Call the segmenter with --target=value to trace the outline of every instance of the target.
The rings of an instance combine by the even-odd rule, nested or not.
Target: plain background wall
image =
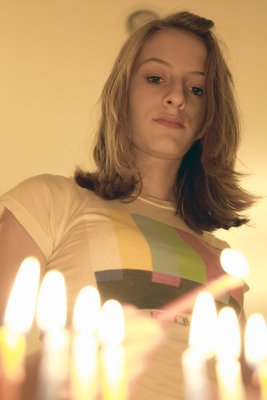
[[[0,0],[0,103],[1,107],[0,130],[0,193],[4,192],[20,181],[30,176],[42,173],[72,175],[76,164],[90,165],[89,150],[98,114],[98,101],[103,84],[109,72],[118,50],[127,35],[125,24],[128,15],[138,9],[150,9],[162,15],[185,8],[216,21],[216,32],[226,45],[227,58],[235,79],[237,95],[243,119],[243,141],[240,149],[238,166],[240,170],[251,174],[244,181],[244,187],[264,197],[267,193],[266,139],[267,135],[266,101],[267,81],[267,2],[263,0],[190,0],[186,1],[162,0],[153,1],[121,0],[99,0],[95,2],[88,0]],[[255,311],[262,312],[267,318],[267,271],[266,267],[267,203],[264,198],[250,210],[251,226],[217,233],[246,255],[251,269],[248,280],[251,290],[246,296],[246,309],[248,315]]]

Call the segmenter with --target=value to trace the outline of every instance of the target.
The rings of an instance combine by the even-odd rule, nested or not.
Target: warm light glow
[[[96,339],[87,335],[83,334],[82,335],[78,335],[74,337],[73,342],[73,359],[75,371],[78,377],[80,382],[84,384],[92,379],[92,376],[95,372],[96,367],[97,363],[97,355],[98,345]]]
[[[80,333],[75,334],[72,341],[71,366],[71,388],[72,394],[71,398],[74,400],[81,400],[94,399],[97,388],[98,359],[98,344],[96,336],[88,334],[89,333],[84,331]]]
[[[241,346],[241,342],[239,325],[236,313],[231,307],[223,307],[218,314],[217,326],[216,353],[218,358],[228,360],[232,359],[236,359],[240,356]]]
[[[241,344],[240,331],[237,316],[234,310],[230,307],[225,307],[218,313],[217,330],[216,354],[217,356],[216,370],[219,392],[219,398],[222,400],[244,400],[244,390],[239,359],[241,348]]]
[[[119,344],[123,341],[124,337],[124,317],[123,310],[121,305],[117,300],[110,300],[106,301],[102,307],[100,319],[99,330],[99,335],[100,339],[104,344],[109,345],[115,345]]]
[[[107,300],[102,307],[99,328],[99,337],[103,344],[101,351],[102,379],[102,396],[104,400],[123,400],[127,398],[127,388],[125,370],[125,351],[122,342],[124,338],[125,329],[124,322],[124,313],[121,304],[115,300]]]
[[[240,362],[235,359],[229,359],[225,358],[221,359],[217,362],[216,369],[218,381],[219,390],[220,394],[219,398],[222,400],[245,400],[244,393],[244,388],[243,388],[241,371]]]
[[[73,320],[73,326],[75,331],[93,333],[97,331],[99,321],[100,313],[100,296],[98,290],[94,287],[90,286],[86,286],[80,291],[77,297],[74,309]]]
[[[66,323],[66,314],[67,310],[66,301],[66,292],[65,281],[63,276],[60,272],[55,270],[50,270],[45,276],[42,282],[39,295],[37,307],[37,323],[39,327],[42,331],[47,331],[59,329],[64,327]]]
[[[215,302],[213,297],[210,293],[203,291],[197,296],[193,311],[192,316],[189,339],[189,344],[192,349],[201,354],[205,357],[209,357],[214,354],[215,344],[217,315]]]
[[[243,278],[244,278],[248,275],[249,269],[247,261],[244,255],[239,251],[228,248],[227,248],[222,251],[220,256],[220,260],[222,267],[227,273],[236,277]]]
[[[184,384],[185,396],[186,399],[199,399],[203,400],[210,399],[209,392],[207,373],[207,369],[206,360],[199,352],[194,351],[189,347],[182,353],[181,360],[183,371]]]
[[[128,397],[126,395],[127,389],[126,391],[125,371],[124,366],[125,356],[125,352],[122,346],[117,345],[113,346],[105,346],[105,347],[102,353],[104,369],[103,380],[103,400],[124,400]]]
[[[8,302],[4,317],[4,324],[9,327],[12,331],[23,334],[27,332],[31,327],[34,315],[38,292],[40,273],[40,265],[38,260],[32,257],[29,257],[24,259],[20,267],[13,285]]]
[[[100,315],[100,295],[96,288],[89,286],[85,286],[79,293],[75,304],[73,318],[73,326],[75,333],[72,343],[71,381],[72,400],[85,400],[95,398],[97,387],[98,355],[98,343],[96,334],[98,327]]]
[[[257,365],[264,360],[267,356],[267,327],[266,322],[263,316],[259,313],[255,313],[250,316],[247,321],[245,331],[245,357],[247,362],[253,366]]]

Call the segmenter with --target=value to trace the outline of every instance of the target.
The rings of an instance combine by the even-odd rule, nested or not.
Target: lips
[[[154,121],[162,125],[166,126],[170,128],[177,129],[181,129],[185,127],[183,121],[180,119],[174,116],[169,115],[165,116],[165,115],[154,119]]]

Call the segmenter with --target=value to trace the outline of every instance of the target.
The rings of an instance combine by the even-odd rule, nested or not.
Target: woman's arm
[[[37,258],[41,265],[42,273],[43,275],[47,259],[43,253],[35,242],[20,223],[17,220],[9,210],[5,209],[0,219],[0,326],[2,321],[5,310],[8,297],[21,262],[28,256],[33,256]]]

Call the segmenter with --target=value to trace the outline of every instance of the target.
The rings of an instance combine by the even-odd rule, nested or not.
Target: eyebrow
[[[141,64],[137,67],[139,68],[143,65],[150,62],[156,62],[166,66],[171,67],[171,63],[170,65],[167,61],[157,58],[153,57],[146,59],[140,63]],[[205,73],[201,71],[191,71],[190,74],[205,76]]]

